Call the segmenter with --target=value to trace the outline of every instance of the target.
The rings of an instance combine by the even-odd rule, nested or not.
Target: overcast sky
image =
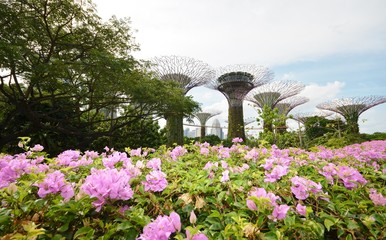
[[[187,56],[206,62],[215,68],[227,65],[240,64],[252,64],[269,66],[275,74],[275,80],[289,79],[303,82],[307,86],[301,95],[311,98],[309,102],[294,109],[290,113],[315,111],[316,104],[337,98],[376,95],[386,95],[386,0],[294,0],[290,1],[258,0],[94,0],[99,14],[104,20],[114,15],[120,18],[127,17],[131,19],[134,36],[141,49],[133,55],[141,59],[149,59],[156,56],[167,55]],[[222,114],[218,116],[221,124],[226,125],[228,103],[224,96],[216,91],[202,87],[187,92],[202,104],[203,110],[222,110]],[[361,133],[386,132],[386,103],[374,107],[362,114],[359,122]],[[257,112],[246,102],[244,106],[245,118],[257,117]],[[212,119],[207,124],[211,125]]]

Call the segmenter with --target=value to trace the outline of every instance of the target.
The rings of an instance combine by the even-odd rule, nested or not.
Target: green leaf
[[[329,232],[332,225],[333,226],[335,223],[329,219],[325,219],[324,221],[324,225]]]
[[[94,229],[89,226],[85,226],[81,228],[76,231],[74,235],[74,239],[78,238],[79,237],[85,235],[93,235],[95,231]]]

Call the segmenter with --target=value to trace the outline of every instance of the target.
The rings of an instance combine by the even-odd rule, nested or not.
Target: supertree
[[[363,97],[355,97],[349,98],[337,99],[319,104],[316,107],[323,110],[328,110],[340,114],[346,120],[348,131],[354,134],[359,134],[359,127],[358,123],[359,117],[362,113],[371,108],[375,106],[386,102],[386,96],[365,96]]]
[[[218,69],[216,78],[209,83],[208,87],[215,89],[221,92],[227,99],[229,107],[228,110],[228,138],[232,139],[238,137],[245,139],[245,135],[243,111],[243,101],[248,92],[254,88],[262,85],[272,80],[273,78],[273,73],[268,68],[260,66],[250,65],[228,65],[228,66]]]
[[[201,138],[202,138],[206,136],[206,122],[211,118],[215,116],[220,114],[222,112],[218,111],[216,112],[202,112],[194,113],[193,115],[200,121],[201,135],[200,134]]]
[[[274,119],[270,113],[273,112],[277,104],[282,101],[298,94],[305,88],[305,85],[301,82],[289,80],[284,80],[282,81],[274,81],[270,83],[261,86],[254,89],[247,95],[245,99],[251,102],[261,109],[264,121],[263,122],[263,130],[272,132],[273,130],[272,122]]]
[[[201,61],[189,57],[173,56],[162,56],[153,58],[151,61],[153,63],[152,70],[159,79],[167,81],[177,82],[185,95],[192,88],[203,85],[215,77],[215,71],[207,64]],[[175,143],[179,145],[183,145],[183,120],[184,114],[181,112],[176,112],[172,111],[166,115],[165,114],[167,134],[167,145],[170,146]]]
[[[314,117],[318,117],[325,118],[330,116],[334,114],[333,113],[328,111],[320,111],[316,112],[301,112],[293,114],[291,117],[293,119],[300,123],[305,124],[306,121],[310,118]]]
[[[277,103],[275,107],[278,109],[279,119],[280,119],[278,123],[275,124],[279,127],[278,128],[279,132],[285,132],[287,128],[286,124],[286,120],[290,111],[291,111],[296,107],[305,103],[309,101],[310,100],[306,97],[298,96],[293,96]]]

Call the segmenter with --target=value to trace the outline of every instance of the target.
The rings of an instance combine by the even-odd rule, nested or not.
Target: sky
[[[275,74],[274,80],[292,80],[302,82],[306,87],[299,95],[308,97],[310,101],[293,109],[291,114],[317,111],[317,104],[338,98],[357,97],[374,95],[379,96],[386,96],[386,13],[386,0],[294,0],[290,1],[278,0],[94,0],[99,16],[106,20],[114,15],[120,18],[130,18],[133,35],[141,50],[132,54],[139,59],[149,60],[154,57],[166,55],[174,55],[190,57],[204,62],[216,69],[227,65],[244,64],[265,65]],[[226,126],[228,107],[226,99],[220,92],[203,87],[197,87],[186,93],[200,103],[203,111],[220,110],[221,114],[209,120],[207,126],[216,118],[220,120],[221,126]],[[359,119],[360,133],[386,132],[386,102],[365,111]],[[244,118],[257,118],[257,111],[248,102],[244,102]],[[298,125],[288,120],[290,129],[295,129]],[[255,123],[248,127],[258,127]]]

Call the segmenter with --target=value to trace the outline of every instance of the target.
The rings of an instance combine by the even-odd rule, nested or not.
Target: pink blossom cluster
[[[133,191],[129,183],[131,176],[127,174],[126,170],[108,169],[95,169],[93,168],[90,175],[86,177],[85,181],[80,188],[82,191],[91,197],[96,199],[93,204],[97,211],[100,211],[103,205],[109,200],[126,200],[131,199],[133,195]]]
[[[178,157],[182,156],[187,153],[187,151],[184,147],[180,146],[176,146],[169,154],[173,161],[176,161]]]
[[[144,185],[144,189],[145,191],[160,192],[164,190],[167,187],[168,183],[166,179],[166,175],[164,172],[157,170],[155,170],[146,175],[146,181],[143,181],[142,184]]]
[[[291,179],[292,184],[291,189],[292,193],[294,194],[296,198],[300,200],[304,200],[308,197],[310,193],[316,194],[319,193],[323,193],[322,190],[322,186],[320,183],[316,183],[313,181],[302,177],[296,176],[292,178]]]
[[[98,153],[94,151],[86,151],[83,156],[82,156],[80,151],[76,150],[66,150],[58,155],[56,159],[56,162],[58,165],[75,167],[84,166],[92,164],[94,159],[100,156]]]
[[[201,233],[194,234],[193,237],[188,229],[187,231],[186,229],[186,236],[187,236],[186,240],[208,240],[208,238],[205,234]]]
[[[218,158],[223,159],[230,158],[230,149],[227,147],[221,146],[217,149],[218,157]]]
[[[289,167],[291,163],[293,160],[293,158],[288,156],[288,152],[282,151],[278,149],[274,150],[273,151],[275,156],[272,156],[266,159],[266,163],[261,166],[266,170],[265,173],[265,182],[275,182],[280,179],[284,176],[288,174]]]
[[[148,224],[144,227],[143,232],[137,239],[140,240],[168,240],[171,235],[172,234],[178,231],[181,231],[181,224],[180,217],[176,212],[172,212],[169,216],[161,216],[163,215],[158,216],[155,220]]]
[[[0,189],[8,186],[8,185],[16,180],[24,174],[35,172],[33,173],[45,172],[49,169],[48,165],[41,163],[45,160],[43,156],[39,156],[31,159],[26,156],[28,155],[24,153],[22,154],[17,154],[13,156],[7,155],[0,157]]]
[[[377,190],[372,188],[371,190],[370,188],[370,192],[369,196],[372,201],[375,204],[373,205],[380,206],[386,206],[386,197],[385,197],[380,193],[377,192]]]
[[[65,177],[63,173],[57,170],[53,172],[46,175],[46,177],[42,182],[37,185],[39,188],[38,193],[39,197],[44,198],[49,194],[53,194],[60,193],[61,195],[64,199],[66,201],[70,200],[74,195],[74,191],[72,186],[70,183],[66,183]]]
[[[146,167],[149,168],[153,169],[154,170],[161,170],[161,159],[159,158],[153,158],[147,162]]]
[[[260,155],[260,151],[258,149],[254,148],[250,149],[252,150],[247,151],[247,152],[244,157],[244,159],[248,160],[257,161]]]
[[[320,172],[321,175],[325,176],[328,181],[332,184],[333,183],[335,178],[338,178],[344,185],[347,189],[352,189],[358,187],[359,185],[363,185],[367,183],[367,180],[361,175],[357,169],[351,167],[345,166],[337,166],[333,163],[329,163],[325,166],[324,166]]]
[[[108,168],[115,168],[115,165],[118,163],[122,163],[122,165],[127,165],[127,164],[131,165],[131,160],[127,155],[125,152],[121,152],[115,151],[116,152],[111,152],[113,153],[102,158],[102,162],[105,167]]]
[[[248,198],[246,203],[248,208],[252,210],[258,210],[258,208],[255,202],[249,197],[255,197],[259,199],[265,199],[266,201],[264,206],[268,207],[273,207],[273,209],[272,214],[268,217],[274,221],[281,220],[285,218],[290,207],[289,206],[285,204],[279,205],[276,200],[280,200],[280,197],[275,195],[271,192],[267,192],[264,188],[253,188],[248,194],[249,198]]]

